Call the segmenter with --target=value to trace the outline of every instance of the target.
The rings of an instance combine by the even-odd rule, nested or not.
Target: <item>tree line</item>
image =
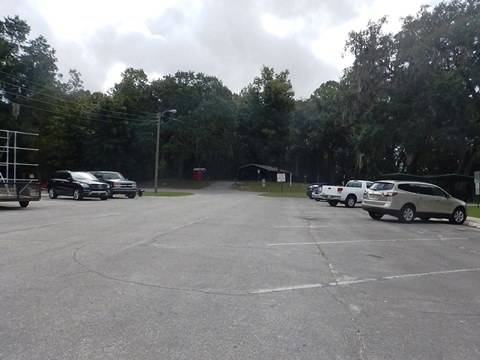
[[[216,77],[190,71],[182,71],[150,81],[142,69],[129,68],[123,72],[121,81],[106,93],[85,91],[79,72],[71,69],[66,80],[58,71],[54,50],[43,36],[29,40],[30,26],[17,16],[6,17],[0,23],[0,129],[38,132],[40,174],[45,178],[56,169],[108,169],[122,171],[131,178],[144,181],[153,179],[157,128],[160,114],[161,124],[159,158],[160,178],[190,178],[193,167],[207,167],[211,179],[232,179],[236,177],[238,167],[250,163],[263,164],[291,170],[298,181],[321,181],[336,182],[351,178],[375,178],[383,173],[404,172],[419,175],[453,173],[472,175],[480,166],[480,0],[452,0],[433,7],[421,7],[417,14],[403,19],[401,30],[395,34],[385,32],[386,17],[370,22],[364,30],[351,32],[346,40],[345,51],[354,55],[353,65],[345,69],[340,79],[321,84],[308,99],[296,100],[288,70],[278,72],[267,66],[262,67],[258,76],[238,94],[233,93]]]

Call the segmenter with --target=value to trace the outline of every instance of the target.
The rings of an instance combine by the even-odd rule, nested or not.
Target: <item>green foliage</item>
[[[302,198],[306,198],[306,192],[308,185],[301,183],[292,183],[292,187],[287,183],[280,183],[266,182],[265,186],[258,182],[237,182],[233,187],[238,190],[245,191],[260,192],[263,196],[278,197],[287,197]]]
[[[476,219],[480,218],[480,207],[478,207],[475,203],[474,205],[470,205],[467,210],[467,216],[469,217],[478,218]]]
[[[246,153],[246,159],[251,162],[269,164],[282,167],[285,165],[285,157],[289,142],[289,131],[290,119],[295,107],[294,94],[292,86],[288,78],[289,72],[286,70],[276,75],[273,69],[264,66],[261,72],[261,76],[254,79],[253,83],[246,88],[242,90],[239,105],[239,134],[243,149]]]
[[[179,197],[195,195],[193,193],[181,192],[180,192],[161,191],[156,193],[154,192],[146,192],[142,195],[146,196],[165,197]]]

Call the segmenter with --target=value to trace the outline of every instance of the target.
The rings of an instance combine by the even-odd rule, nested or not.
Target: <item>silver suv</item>
[[[445,218],[454,224],[463,224],[467,217],[466,208],[466,203],[452,196],[438,186],[431,184],[422,182],[400,181],[378,181],[365,191],[362,206],[363,210],[367,211],[372,219],[379,220],[386,214],[396,217],[402,222],[411,222],[417,217],[427,222],[431,218]]]

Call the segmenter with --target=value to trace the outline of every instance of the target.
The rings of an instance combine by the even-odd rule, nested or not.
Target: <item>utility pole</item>
[[[159,154],[160,140],[161,122],[162,116],[167,113],[175,113],[178,111],[175,109],[171,109],[163,112],[157,112],[157,128],[156,143],[155,162],[155,166],[154,187],[154,192],[157,193],[158,189],[158,180]]]

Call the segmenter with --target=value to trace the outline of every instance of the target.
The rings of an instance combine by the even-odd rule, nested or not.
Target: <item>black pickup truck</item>
[[[96,170],[94,171],[88,171],[92,174],[101,181],[102,181],[110,185],[109,195],[110,199],[114,195],[120,194],[124,195],[129,198],[134,198],[139,192],[136,182],[126,179],[120,172],[112,171],[102,171]]]

